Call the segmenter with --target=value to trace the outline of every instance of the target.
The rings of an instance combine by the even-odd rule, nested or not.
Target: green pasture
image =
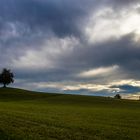
[[[33,92],[24,90],[8,88],[1,88],[0,91],[0,140],[140,140],[140,101],[120,100],[110,98],[100,97],[81,96],[75,95],[56,94],[42,93]]]

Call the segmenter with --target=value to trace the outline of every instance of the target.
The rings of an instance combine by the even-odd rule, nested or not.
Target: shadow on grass
[[[14,140],[14,138],[12,138],[6,133],[2,130],[0,130],[0,140]]]

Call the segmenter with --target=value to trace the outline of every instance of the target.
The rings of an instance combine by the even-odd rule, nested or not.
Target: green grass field
[[[140,102],[138,101],[117,100],[109,98],[97,97],[82,96],[58,94],[45,94],[26,91],[24,90],[6,88],[8,89],[1,88],[0,91],[0,140],[140,140]]]

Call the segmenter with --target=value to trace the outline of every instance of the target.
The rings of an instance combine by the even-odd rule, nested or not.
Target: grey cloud
[[[72,52],[69,52],[58,58],[57,62],[58,68],[54,69],[47,70],[41,70],[41,75],[39,70],[38,75],[36,77],[38,80],[39,76],[42,80],[44,75],[48,80],[64,80],[68,79],[79,80],[83,80],[76,77],[74,76],[77,74],[83,71],[100,67],[106,67],[110,66],[117,65],[120,67],[119,72],[115,74],[117,75],[112,76],[112,78],[134,78],[139,79],[140,77],[139,71],[140,67],[139,63],[140,61],[140,48],[139,43],[133,42],[134,34],[129,34],[117,40],[110,40],[106,42],[100,43],[93,46],[88,45],[86,44],[88,43],[84,44],[88,46],[85,47],[78,46],[74,48]],[[32,78],[35,73],[36,76],[36,72],[31,74],[31,73],[32,72],[28,71],[29,74]],[[91,78],[96,80],[99,78],[97,77],[95,78]],[[24,72],[22,73],[25,73],[25,69]],[[21,75],[20,73],[19,76]]]
[[[115,85],[110,87],[111,88],[118,88],[124,91],[120,91],[123,93],[127,93],[125,94],[130,93],[136,93],[140,92],[140,87],[129,85],[122,85],[118,86]]]
[[[135,35],[133,34],[129,34],[117,40],[110,40],[106,42],[97,44],[93,46],[88,46],[86,42],[85,45],[87,46],[83,47],[79,46],[75,47],[73,51],[65,54],[57,60],[58,68],[58,69],[47,71],[49,72],[42,72],[42,76],[46,75],[46,79],[48,79],[54,81],[72,80],[77,81],[88,81],[96,83],[101,82],[103,82],[116,79],[139,79],[140,77],[139,71],[140,67],[139,63],[140,61],[140,48],[139,43],[136,43],[133,39]],[[117,65],[120,67],[118,71],[113,75],[110,76],[112,77],[105,77],[105,79],[97,77],[89,78],[88,79],[80,78],[76,77],[76,74],[80,74],[79,73],[87,70],[94,69],[99,67],[103,67],[114,66],[112,65]]]
[[[40,50],[40,46],[42,46],[44,40],[47,40],[51,37],[55,37],[62,38],[74,36],[78,39],[80,43],[73,48],[73,50],[66,52],[60,57],[56,61],[58,68],[52,69],[27,70],[24,68],[21,70],[11,66],[11,67],[16,74],[16,79],[23,79],[28,82],[51,81],[63,81],[67,80],[74,81],[83,81],[96,82],[98,81],[103,82],[104,79],[99,79],[98,77],[91,79],[79,78],[75,75],[83,71],[100,67],[106,67],[114,65],[118,65],[120,68],[119,73],[120,75],[117,74],[113,76],[108,78],[108,80],[115,78],[121,79],[126,78],[140,79],[139,71],[140,67],[140,47],[139,43],[134,41],[135,34],[132,33],[128,35],[122,36],[119,39],[111,38],[109,40],[92,45],[88,43],[83,34],[82,28],[87,21],[86,17],[87,18],[92,11],[93,13],[100,8],[104,6],[108,6],[120,8],[126,8],[132,4],[135,4],[139,2],[138,0],[105,0],[101,1],[93,0],[57,0],[14,0],[1,0],[0,3],[0,62],[0,68],[4,67],[8,67],[12,62],[13,58],[18,60],[20,56],[24,56],[27,51],[31,49],[36,49]],[[83,93],[88,91],[78,91]],[[101,95],[102,94],[107,91],[102,91]]]
[[[45,1],[31,0],[23,0],[25,1],[19,0],[15,0],[11,1],[7,0],[3,0],[1,1],[0,2],[0,16],[2,20],[2,22],[10,22],[14,23],[18,21],[19,22],[28,26],[33,31],[38,29],[43,31],[44,30],[46,31],[51,29],[56,35],[60,36],[71,35],[75,34],[74,35],[78,34],[79,31],[77,26],[76,23],[79,19],[86,15],[88,11],[82,7],[80,6],[83,6],[79,2],[70,1],[72,2],[66,1],[59,1],[59,2],[52,0]],[[82,4],[85,1],[81,1]]]
[[[44,32],[52,30],[57,36],[63,37],[67,35],[74,35],[79,36],[81,33],[81,29],[79,29],[79,25],[81,25],[82,20],[88,16],[89,12],[94,11],[102,7],[102,5],[108,5],[106,4],[117,5],[126,5],[126,6],[130,3],[136,3],[137,1],[138,0],[133,1],[127,0],[120,1],[122,0],[116,1],[118,0],[105,0],[98,2],[100,1],[94,0],[78,0],[74,1],[74,0],[70,1],[66,0],[58,0],[60,1],[50,0],[47,1],[43,0],[1,0],[0,3],[0,29],[8,22],[15,24],[18,22],[24,25],[26,29],[27,28],[31,29],[30,33],[29,30],[24,30],[25,35],[29,36],[33,33],[37,33],[34,31],[42,30],[40,31]]]
[[[110,66],[116,64],[124,68],[126,67],[126,69],[128,68],[130,69],[133,64],[136,64],[133,62],[136,62],[140,60],[140,48],[139,43],[137,43],[134,41],[133,40],[135,35],[133,33],[124,36],[119,39],[112,39],[112,38],[106,42],[96,44],[91,46],[92,45],[87,46],[87,44],[83,44],[86,46],[84,47],[75,47],[72,53],[64,59],[61,61],[66,61],[67,59],[67,63],[64,62],[65,65],[66,63],[66,67],[71,64],[71,66],[79,69],[80,66],[80,68],[82,67],[87,69],[90,68],[94,68],[104,66]],[[132,69],[134,68],[138,69],[139,68],[139,64],[134,67],[133,65]]]
[[[116,11],[117,9],[119,13],[119,9],[120,10],[127,7],[128,8],[130,6],[135,5],[139,3],[139,0],[105,0],[107,4],[107,5],[112,6]]]

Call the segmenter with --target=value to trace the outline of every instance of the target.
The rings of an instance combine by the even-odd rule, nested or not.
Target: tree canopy
[[[114,98],[119,99],[121,99],[121,95],[120,94],[116,94],[114,97]]]
[[[4,68],[0,74],[0,83],[3,84],[3,87],[6,87],[6,85],[10,85],[9,84],[14,82],[14,74],[10,71],[12,70]]]

